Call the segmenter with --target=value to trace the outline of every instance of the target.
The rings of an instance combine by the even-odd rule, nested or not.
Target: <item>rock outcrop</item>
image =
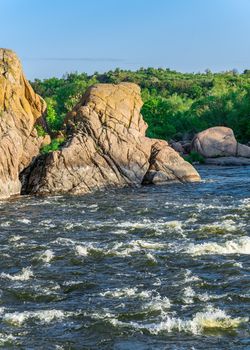
[[[205,130],[197,134],[194,138],[191,145],[192,150],[197,152],[206,158],[221,157],[243,157],[250,158],[250,147],[241,144],[236,141],[234,134],[232,129],[225,127],[217,126]]]
[[[199,176],[197,172],[188,162],[184,161],[182,157],[173,149],[169,146],[167,142],[162,140],[151,140],[152,145],[151,148],[151,153],[149,161],[149,167],[145,176],[143,180],[143,184],[161,184],[175,182],[194,182],[200,180]]]
[[[10,50],[4,49],[0,49],[0,198],[7,198],[12,195],[20,194],[21,184],[19,180],[19,174],[23,169],[27,167],[33,158],[38,155],[40,147],[44,141],[44,137],[38,137],[36,129],[34,127],[35,123],[43,123],[42,116],[46,108],[46,104],[34,91],[24,76],[20,62],[15,53]]]
[[[66,118],[66,143],[61,149],[40,157],[32,165],[24,175],[24,191],[30,193],[38,193],[42,194],[51,193],[86,193],[97,189],[154,183],[199,181],[200,177],[195,169],[181,158],[178,153],[171,149],[165,141],[153,140],[146,137],[145,133],[147,126],[140,113],[142,102],[140,95],[140,89],[136,84],[127,83],[115,84],[98,84],[90,88],[73,110]]]

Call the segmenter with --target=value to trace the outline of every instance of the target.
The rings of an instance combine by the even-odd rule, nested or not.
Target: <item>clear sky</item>
[[[250,0],[0,0],[0,47],[10,48],[17,52],[22,61],[28,79],[60,76],[67,72],[77,71],[91,73],[96,71],[103,72],[116,67],[134,69],[141,67],[165,67],[184,72],[203,71],[208,68],[214,71],[226,70],[235,68],[241,71],[246,68],[250,68]]]

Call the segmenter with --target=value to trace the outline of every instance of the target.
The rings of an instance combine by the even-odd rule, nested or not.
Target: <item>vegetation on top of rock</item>
[[[39,124],[35,125],[35,126],[37,133],[37,134],[39,137],[43,137],[47,134],[43,127],[43,126],[40,125]]]
[[[65,140],[63,137],[58,138],[52,139],[51,143],[42,147],[40,150],[41,155],[42,154],[46,154],[50,152],[59,150],[60,148],[60,147]]]
[[[90,76],[85,73],[71,73],[59,78],[46,79],[42,81],[36,78],[32,85],[34,90],[46,99],[48,106],[47,122],[53,131],[60,130],[66,113],[72,109],[89,86],[99,82],[106,83],[134,82],[141,86],[144,105],[141,112],[149,126],[147,133],[150,137],[165,139],[173,139],[177,140],[191,138],[196,133],[210,127],[220,125],[232,128],[239,142],[248,142],[250,138],[250,75],[247,70],[242,74],[238,74],[235,70],[221,73],[212,73],[208,69],[206,73],[188,74],[181,73],[167,69],[142,68],[134,72],[127,70],[118,69],[102,74],[96,73]]]

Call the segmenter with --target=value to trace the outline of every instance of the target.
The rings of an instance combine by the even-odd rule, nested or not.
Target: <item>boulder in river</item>
[[[200,177],[196,170],[173,150],[166,141],[162,141],[151,139],[145,136],[147,125],[143,120],[140,110],[142,106],[142,102],[140,94],[140,89],[136,84],[128,83],[117,84],[98,84],[89,88],[81,100],[66,118],[66,142],[60,150],[38,157],[34,163],[24,174],[25,179],[23,189],[25,193],[41,194],[60,193],[87,193],[98,189],[155,183],[200,181]]]
[[[205,130],[196,134],[192,142],[191,149],[197,152],[206,158],[223,157],[243,157],[250,158],[250,147],[239,143],[236,140],[232,129],[225,127],[220,126],[216,126]]]

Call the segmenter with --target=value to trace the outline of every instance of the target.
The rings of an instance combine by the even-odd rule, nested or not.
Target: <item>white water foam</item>
[[[157,260],[153,254],[151,253],[147,253],[146,256],[148,260],[155,264],[157,264]]]
[[[13,335],[9,334],[0,333],[0,346],[2,346],[6,344],[13,343],[15,341],[15,337]]]
[[[88,247],[80,245],[78,245],[75,247],[75,251],[77,255],[83,256],[87,256],[88,254]]]
[[[121,207],[117,206],[116,209],[116,210],[121,212],[125,212],[125,210]]]
[[[20,273],[15,275],[11,275],[7,273],[1,273],[0,277],[3,278],[15,281],[24,281],[28,280],[32,277],[34,276],[32,271],[30,267],[26,267],[28,268],[23,268],[21,272]]]
[[[209,242],[210,243],[196,244],[191,244],[187,247],[186,252],[187,253],[196,256],[208,254],[216,254],[220,255],[235,254],[250,254],[250,237],[245,236],[234,240],[229,240],[223,243]]]
[[[87,256],[92,252],[96,252],[101,253],[108,256],[111,255],[121,257],[127,257],[134,253],[139,252],[146,252],[145,256],[151,261],[155,263],[158,261],[156,259],[151,252],[152,251],[162,250],[166,249],[167,245],[162,243],[155,242],[143,240],[133,240],[126,242],[118,242],[110,245],[110,244],[101,247],[94,243],[89,242],[84,245],[80,244],[75,244],[79,242],[74,242],[71,240],[61,238],[56,241],[60,240],[60,244],[64,243],[70,246],[70,245],[74,246],[75,254],[82,256]]]
[[[129,297],[145,299],[150,298],[152,293],[151,291],[143,291],[139,292],[137,287],[130,288],[124,287],[126,288],[117,288],[113,290],[108,290],[102,293],[99,294],[104,297],[115,298],[125,298]]]
[[[43,323],[49,323],[52,321],[57,320],[61,320],[72,315],[72,312],[65,312],[61,310],[57,310],[53,309],[51,310],[27,311],[22,312],[6,313],[3,317],[3,321],[10,324],[17,326],[19,326],[26,322],[30,319],[35,319],[40,321]]]
[[[183,332],[190,333],[198,335],[210,330],[223,331],[234,329],[238,328],[241,324],[248,322],[248,318],[233,318],[228,315],[222,310],[209,307],[204,312],[200,312],[196,313],[192,319],[185,320],[165,314],[160,322],[156,323],[151,323],[127,322],[122,322],[114,318],[110,318],[110,323],[115,326],[126,327],[131,327],[137,330],[141,331],[145,330],[155,335],[166,332],[166,333],[175,332]]]
[[[195,295],[196,295],[194,290],[189,286],[185,288],[184,287],[182,299],[185,304],[192,304],[194,300]]]
[[[237,223],[231,219],[227,219],[221,222],[216,222],[212,224],[201,226],[200,229],[202,232],[211,233],[223,233],[234,232],[238,230],[243,228],[245,225],[242,223]]]
[[[12,224],[11,223],[10,221],[8,221],[1,223],[0,226],[3,227],[8,227]]]
[[[250,207],[250,198],[245,198],[240,201],[241,203],[239,207],[243,209],[249,209]]]
[[[192,274],[191,270],[187,269],[186,268],[184,279],[184,283],[188,283],[193,282],[200,281],[200,278],[197,276],[193,274]]]
[[[24,218],[22,219],[18,219],[17,221],[21,223],[28,224],[32,223],[31,222],[31,220]]]
[[[117,256],[125,257],[127,256],[131,256],[132,253],[150,250],[156,251],[157,250],[162,250],[166,249],[167,245],[162,243],[155,242],[143,240],[133,240],[125,243],[119,242],[120,243],[115,243],[112,248],[108,249],[107,249],[105,253],[109,255],[110,254]],[[156,262],[155,258],[152,254],[148,253],[146,255],[149,260],[152,260]]]
[[[51,244],[56,244],[68,246],[73,246],[79,243],[79,242],[68,238],[60,237],[55,240],[51,242],[53,243]]]
[[[177,220],[173,221],[161,221],[155,222],[157,221],[152,221],[149,219],[143,219],[142,221],[138,222],[132,222],[128,221],[120,222],[116,223],[116,226],[121,228],[132,229],[140,228],[150,229],[154,230],[157,234],[161,234],[165,232],[166,232],[167,229],[173,231],[182,233],[181,232],[183,231],[182,226],[182,222]]]
[[[23,238],[25,238],[19,235],[13,235],[15,236],[11,236],[9,239],[9,242],[16,242],[22,239]]]
[[[45,250],[39,257],[39,260],[44,261],[42,262],[49,263],[54,257],[54,253],[53,251],[48,249],[49,250]]]
[[[143,305],[143,309],[145,310],[152,311],[158,311],[162,313],[163,313],[168,309],[171,307],[171,303],[169,299],[166,297],[161,297],[160,295],[156,295],[158,296],[152,297],[150,301]]]

